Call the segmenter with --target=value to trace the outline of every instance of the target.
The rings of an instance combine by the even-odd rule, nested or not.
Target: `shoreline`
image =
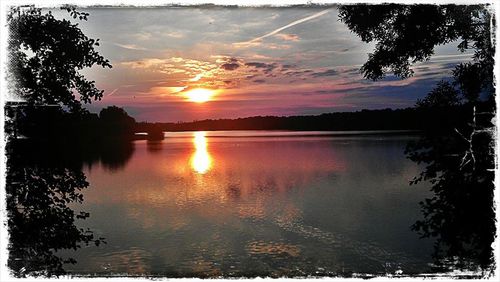
[[[163,138],[192,138],[191,134],[186,136],[182,136],[182,133],[202,132],[210,133],[205,137],[218,138],[258,138],[281,137],[337,137],[360,136],[390,136],[413,135],[419,135],[423,132],[420,130],[340,130],[336,131],[332,130],[283,130],[279,129],[275,130],[250,130],[237,129],[233,130],[195,130],[173,131],[163,131]],[[148,140],[148,132],[136,132],[134,135],[134,140]],[[172,133],[177,136],[168,136],[169,133]],[[249,134],[234,134],[232,133],[247,133]],[[232,132],[229,134],[225,135],[224,132]],[[262,134],[251,134],[253,133],[264,133]],[[264,134],[266,133],[275,133],[273,134]]]

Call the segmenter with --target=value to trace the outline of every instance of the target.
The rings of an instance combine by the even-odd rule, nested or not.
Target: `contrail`
[[[114,45],[118,46],[125,49],[134,50],[138,50],[143,51],[147,50],[146,48],[138,46],[134,44],[124,44],[114,43]]]
[[[127,85],[121,85],[120,87],[116,88],[113,90],[107,95],[108,97],[114,95],[119,89],[120,88],[127,88],[137,86],[134,84],[129,84]],[[165,81],[163,80],[157,80],[160,81]]]
[[[253,39],[249,41],[245,42],[235,43],[238,44],[243,44],[241,45],[257,42],[265,38],[276,34],[280,32],[281,31],[296,25],[313,19],[321,16],[329,12],[330,10],[331,9],[327,9],[307,17],[297,20],[277,29],[270,32],[262,36]]]
[[[115,89],[110,93],[107,95],[108,97],[113,95],[118,89],[117,87],[116,89]]]

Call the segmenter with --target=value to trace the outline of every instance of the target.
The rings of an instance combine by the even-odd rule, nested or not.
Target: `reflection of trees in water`
[[[493,252],[491,244],[494,240],[495,232],[495,215],[493,203],[494,177],[494,155],[493,140],[490,133],[486,129],[492,128],[491,121],[493,109],[481,109],[473,122],[456,130],[452,127],[447,129],[442,128],[437,132],[428,131],[426,135],[416,142],[408,145],[409,159],[427,164],[426,170],[416,177],[413,182],[428,180],[433,184],[432,189],[434,196],[421,202],[422,210],[424,218],[416,222],[411,228],[424,237],[436,237],[435,250],[433,256],[436,262],[436,270],[450,270],[454,268],[489,271],[493,268]]]
[[[426,126],[422,139],[407,146],[406,154],[412,160],[426,165],[423,172],[411,182],[427,181],[431,184],[434,196],[422,202],[423,219],[414,224],[412,228],[425,237],[436,237],[434,256],[438,270],[462,269],[490,271],[494,266],[491,246],[495,235],[495,216],[493,206],[494,172],[493,125],[491,121],[495,114],[493,67],[495,48],[491,35],[494,25],[494,16],[486,5],[391,5],[360,5],[340,6],[339,11],[340,19],[365,42],[375,42],[375,48],[360,70],[366,78],[374,80],[382,79],[389,72],[400,78],[406,78],[414,74],[410,64],[427,60],[434,54],[435,46],[458,41],[457,49],[462,52],[473,51],[472,59],[466,63],[457,63],[449,80],[440,82],[424,99],[417,102],[417,108],[427,109],[433,118]]]
[[[74,169],[58,168],[18,167],[10,165],[7,179],[7,203],[9,219],[10,243],[9,249],[10,255],[8,264],[15,274],[22,276],[37,273],[49,275],[64,273],[63,263],[75,263],[72,259],[65,260],[55,255],[56,251],[62,249],[77,249],[83,244],[88,244],[93,241],[97,244],[100,239],[95,239],[93,233],[89,230],[78,229],[75,225],[75,218],[87,218],[90,214],[83,212],[77,214],[67,206],[71,203],[84,201],[81,191],[89,185],[82,172]]]
[[[151,153],[155,154],[161,152],[163,148],[163,142],[158,140],[147,140],[146,147],[148,152]]]
[[[57,250],[70,249],[77,249],[84,245],[94,244],[99,245],[103,238],[96,238],[91,230],[76,227],[76,220],[89,218],[90,214],[83,211],[76,211],[68,206],[74,203],[82,203],[84,199],[82,191],[90,186],[82,169],[84,163],[91,164],[100,159],[102,163],[110,169],[114,170],[122,168],[133,152],[133,144],[123,144],[105,145],[94,147],[109,150],[103,155],[101,150],[93,150],[89,147],[82,148],[59,146],[41,147],[48,144],[37,144],[16,140],[9,143],[7,148],[8,155],[6,183],[8,219],[8,225],[10,237],[8,265],[16,276],[35,275],[59,275],[65,273],[63,266],[67,263],[77,263],[73,258],[64,259],[56,255]],[[78,158],[83,156],[87,158]]]
[[[99,149],[96,153],[103,167],[111,171],[117,171],[123,169],[126,164],[132,155],[134,151],[134,146],[132,142],[116,140],[102,142]]]
[[[134,146],[132,142],[120,140],[119,138],[103,139],[96,141],[81,139],[71,140],[51,140],[46,142],[25,140],[17,140],[9,145],[9,150],[16,153],[10,154],[10,158],[16,156],[19,162],[27,165],[34,164],[44,167],[49,166],[64,166],[81,169],[84,165],[91,168],[93,164],[101,163],[104,168],[112,171],[122,169],[126,164],[134,152]]]

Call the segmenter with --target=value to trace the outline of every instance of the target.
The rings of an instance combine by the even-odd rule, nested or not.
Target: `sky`
[[[95,113],[104,107],[111,105],[122,107],[138,121],[171,122],[267,115],[285,116],[294,115],[306,115],[366,109],[401,108],[413,106],[418,98],[424,97],[439,80],[449,78],[454,64],[471,59],[471,54],[457,51],[456,42],[436,48],[435,54],[430,61],[414,65],[415,75],[409,79],[401,80],[391,75],[380,81],[375,82],[364,79],[359,69],[375,46],[374,43],[364,43],[339,20],[336,7],[283,8],[231,8],[223,7],[201,8],[190,7],[172,8],[132,8],[120,7],[83,9],[91,14],[87,22],[80,22],[80,27],[87,36],[100,39],[101,45],[96,49],[113,64],[113,69],[91,68],[83,72],[90,80],[95,80],[97,87],[105,91],[103,99],[86,107]],[[209,95],[208,101],[202,103],[193,101],[193,94]]]

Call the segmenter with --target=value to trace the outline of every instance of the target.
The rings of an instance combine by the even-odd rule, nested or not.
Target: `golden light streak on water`
[[[212,164],[212,159],[210,155],[207,150],[207,142],[206,133],[202,131],[194,132],[193,142],[195,147],[195,151],[191,159],[191,166],[194,171],[200,174],[205,174],[211,168]]]

